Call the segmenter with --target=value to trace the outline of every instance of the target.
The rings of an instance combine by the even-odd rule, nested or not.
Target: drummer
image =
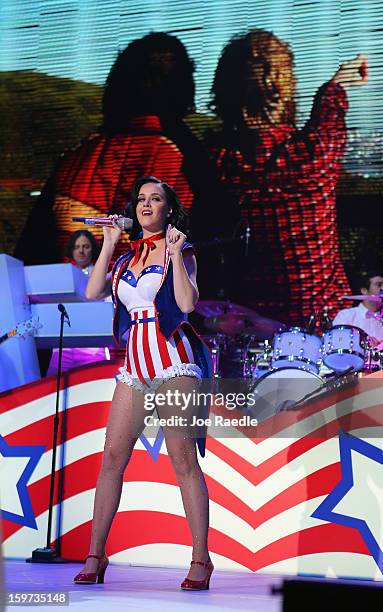
[[[355,326],[363,330],[369,337],[370,344],[373,348],[383,342],[383,319],[378,319],[374,317],[382,310],[383,302],[383,277],[375,272],[360,274],[356,287],[357,291],[366,296],[366,299],[360,302],[358,306],[340,310],[334,319],[333,325],[350,325]],[[368,299],[368,295],[382,295],[382,301],[372,301]]]

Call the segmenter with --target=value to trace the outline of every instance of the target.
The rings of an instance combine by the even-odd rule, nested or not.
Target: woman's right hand
[[[113,224],[112,226],[103,226],[104,241],[104,245],[110,248],[114,249],[121,236],[122,231],[115,222],[119,215],[109,215],[109,218],[112,220]]]

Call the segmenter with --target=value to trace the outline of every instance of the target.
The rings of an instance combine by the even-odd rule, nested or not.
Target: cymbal
[[[366,295],[360,294],[356,294],[358,295],[343,296],[339,299],[355,300],[377,302],[382,303],[383,301],[383,295],[369,295],[371,294]]]
[[[205,326],[212,331],[225,334],[228,336],[235,336],[239,334],[247,333],[253,335],[256,339],[261,340],[271,339],[278,330],[284,327],[281,323],[261,316],[254,312],[249,316],[229,312],[229,313],[208,317],[204,321]]]
[[[229,336],[234,336],[243,332],[245,329],[252,328],[252,323],[242,315],[234,313],[229,313],[205,318],[204,323],[205,327],[211,331],[225,334]]]
[[[274,334],[281,330],[286,329],[286,325],[278,321],[264,317],[256,313],[256,317],[252,316],[252,321],[257,331],[256,333],[260,339],[264,340],[272,338]]]
[[[197,304],[195,310],[197,313],[205,317],[210,317],[219,316],[225,314],[232,314],[248,316],[257,316],[257,313],[253,310],[245,306],[240,305],[233,303],[228,300],[200,300]]]

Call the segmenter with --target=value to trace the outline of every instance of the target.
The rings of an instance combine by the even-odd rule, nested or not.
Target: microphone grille
[[[122,230],[126,231],[131,229],[133,225],[133,220],[130,218],[126,217],[122,217],[117,220],[117,224]]]

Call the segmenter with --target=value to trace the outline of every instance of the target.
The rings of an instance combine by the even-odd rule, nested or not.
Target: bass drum
[[[323,383],[322,378],[316,374],[299,368],[289,368],[291,367],[271,370],[258,380],[253,388],[251,397],[248,402],[247,407],[252,417],[257,418],[260,423],[282,411],[291,408],[299,401],[309,394],[319,390]]]

